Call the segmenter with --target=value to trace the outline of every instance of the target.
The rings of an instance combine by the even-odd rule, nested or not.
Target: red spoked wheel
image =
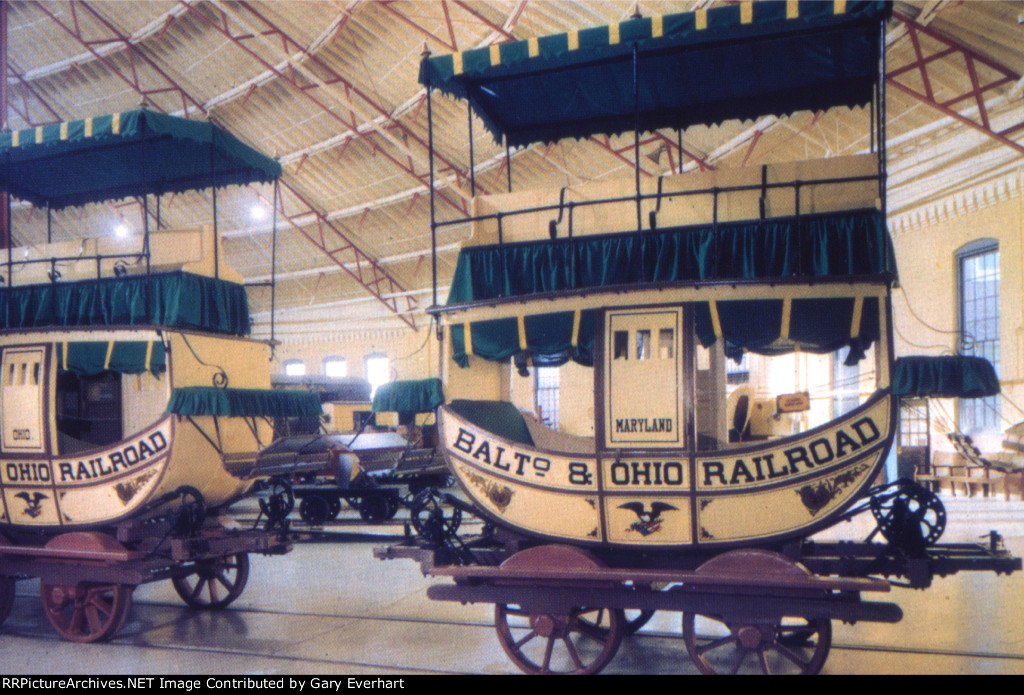
[[[538,612],[517,605],[497,604],[495,610],[495,625],[500,644],[511,660],[524,672],[534,674],[594,674],[604,668],[616,654],[624,634],[625,619],[622,610],[599,607],[574,607],[565,614]],[[502,563],[502,568],[581,570],[600,569],[603,565],[584,551],[570,546],[551,545],[532,548],[518,553]]]
[[[46,617],[59,635],[70,641],[87,643],[102,641],[110,638],[122,627],[130,610],[133,587],[125,584],[81,583],[74,585],[59,585],[41,582],[41,598]]]
[[[683,613],[683,637],[688,653],[703,674],[735,674],[751,672],[765,674],[816,674],[821,670],[829,654],[832,634],[830,620],[784,615],[769,619]],[[719,575],[725,579],[730,576],[800,578],[810,575],[806,568],[775,553],[756,550],[731,551],[710,560],[699,568],[697,573]]]
[[[123,626],[129,613],[134,585],[109,582],[80,582],[67,584],[42,581],[40,587],[41,600],[45,615],[55,630],[61,637],[70,641],[87,643],[102,641],[110,638]],[[112,537],[98,532],[74,532],[55,537],[45,545],[49,549],[74,551],[87,559],[92,552],[109,558],[111,554],[126,553],[125,547]]]
[[[576,608],[566,615],[527,612],[516,606],[496,604],[495,623],[500,643],[511,660],[524,672],[534,674],[593,674],[599,672],[615,656],[623,636],[621,610],[601,608]]]
[[[184,576],[172,578],[172,583],[176,591],[188,606],[199,609],[218,609],[225,608],[241,595],[246,585],[249,573],[249,559],[247,553],[240,553],[236,555],[194,561],[191,573]]]

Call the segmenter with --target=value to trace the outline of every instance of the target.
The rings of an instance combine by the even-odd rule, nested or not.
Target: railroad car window
[[[554,429],[559,428],[559,369],[555,367],[536,367],[535,372],[536,377],[535,400],[536,410],[542,423]]]
[[[41,365],[38,361],[33,364],[33,385],[39,385],[40,381]]]
[[[123,434],[121,374],[109,371],[92,376],[82,376],[70,371],[60,370],[57,377],[56,413],[59,451],[63,456],[120,441]]]
[[[670,328],[662,328],[659,333],[659,359],[674,359],[674,330]]]
[[[646,360],[651,358],[651,330],[638,330],[636,346],[637,349],[636,356],[638,360]]]
[[[615,331],[614,336],[614,359],[619,359],[628,360],[628,354],[629,336],[628,331]]]

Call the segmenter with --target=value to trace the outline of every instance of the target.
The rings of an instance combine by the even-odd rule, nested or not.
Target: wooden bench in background
[[[919,467],[916,478],[920,483],[936,492],[947,488],[954,497],[962,491],[965,496],[972,497],[980,493],[985,497],[1002,493],[1005,499],[1009,500],[1011,493],[1024,500],[1024,470],[1010,463],[1011,451],[995,456],[986,456],[981,453],[969,436],[951,432],[948,436],[956,452],[936,452],[926,471],[923,466]]]

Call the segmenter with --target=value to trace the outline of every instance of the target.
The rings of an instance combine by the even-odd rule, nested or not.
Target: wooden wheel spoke
[[[100,615],[100,611],[98,606],[94,604],[87,604],[83,610],[86,621],[85,621],[88,628],[88,632],[91,634],[99,632],[101,630],[103,623],[103,616]]]
[[[780,654],[802,670],[807,670],[811,663],[810,659],[803,659],[801,656],[786,645],[776,642],[775,648]]]
[[[521,649],[523,645],[524,645],[539,635],[534,630],[530,630],[527,635],[520,640],[514,643],[513,647],[517,650]]]
[[[734,643],[734,638],[730,635],[726,636],[696,647],[696,652],[701,655],[705,654],[708,652],[728,645]]]
[[[600,626],[600,622],[596,622],[592,623],[588,621],[583,621],[575,618],[571,627],[582,635],[602,644],[606,643],[608,636],[608,631]]]
[[[229,592],[233,590],[234,586],[234,582],[228,578],[224,572],[218,572],[213,579],[215,579]]]
[[[205,578],[200,577],[193,587],[191,587],[190,597],[194,600],[198,600],[201,595],[203,587],[206,581]]]
[[[743,647],[737,644],[737,656],[729,675],[734,675],[738,673],[749,651]]]
[[[550,663],[554,645],[554,636],[549,636],[546,643],[542,666],[542,672],[546,673],[550,673]]]
[[[577,670],[582,670],[585,666],[578,652],[569,635],[563,637],[566,648]]]

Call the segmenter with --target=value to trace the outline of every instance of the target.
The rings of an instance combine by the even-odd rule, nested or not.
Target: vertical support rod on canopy
[[[7,76],[8,54],[8,3],[0,1],[0,130],[8,130],[8,99]],[[0,191],[0,248],[11,250],[12,244],[10,194],[6,191]],[[8,272],[8,285],[11,277]]]
[[[474,145],[473,128],[472,107],[467,97],[467,110],[468,124],[469,144],[470,170],[471,196],[475,197],[475,166]]]
[[[878,138],[880,174],[880,195],[883,218],[887,219],[887,166],[886,127],[886,107],[885,102],[886,86],[885,22],[879,22],[879,65],[878,88],[879,92],[878,105],[879,112],[878,117]]]
[[[633,94],[634,108],[634,164],[636,224],[638,247],[640,254],[641,265],[639,283],[645,282],[646,276],[646,255],[643,248],[642,239],[642,203],[640,183],[640,117],[639,94],[638,55],[638,44],[634,43],[632,49]]]
[[[432,305],[437,307],[437,235],[436,206],[434,186],[435,169],[434,164],[434,139],[432,109],[432,92],[429,84],[426,88],[428,128],[428,153],[429,175],[429,199],[431,234],[432,266]],[[428,59],[430,54],[429,50],[425,50],[421,56],[424,62]]]
[[[210,152],[210,169],[212,196],[213,218],[213,243],[214,265],[214,276],[219,279],[219,239],[217,205],[217,194],[215,160],[215,148],[216,132],[215,129],[211,137]]]
[[[678,174],[683,174],[684,155],[682,139],[682,130],[680,127],[677,131],[678,164]]]
[[[634,43],[632,51],[633,83],[634,118],[634,169],[637,230],[638,234],[642,231],[641,197],[640,178],[640,122],[638,68],[638,45]]]
[[[511,149],[506,135],[505,139],[506,143],[506,162],[507,182],[507,186],[508,192],[512,192],[512,185],[511,162],[511,154],[510,156]]]
[[[277,248],[277,217],[279,192],[279,179],[275,179],[273,191],[272,222],[272,261],[271,284],[271,342],[275,343],[276,311],[276,270]]]
[[[52,243],[52,208],[47,204],[47,242],[48,244]]]

